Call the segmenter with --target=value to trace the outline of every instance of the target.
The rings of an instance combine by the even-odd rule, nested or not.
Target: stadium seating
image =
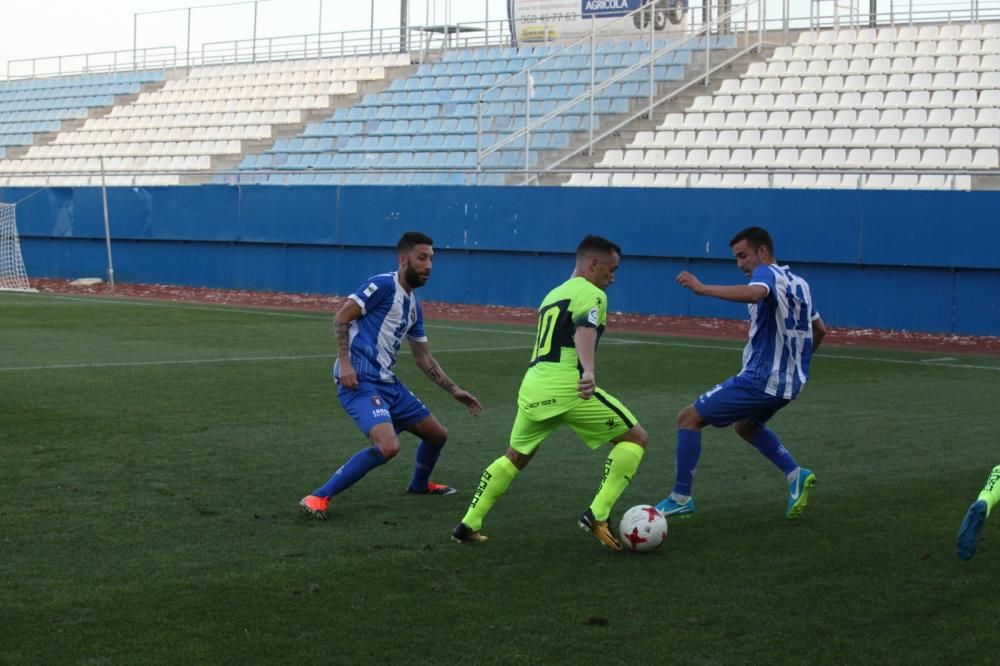
[[[609,150],[595,166],[599,168],[684,169],[665,178],[610,178],[610,186],[837,188],[969,189],[972,177],[932,173],[943,170],[997,168],[1000,143],[1000,24],[951,24],[802,32],[794,45],[778,47],[767,61],[752,63],[742,76],[724,80],[715,94],[696,97],[687,112],[668,114],[656,131],[640,131],[622,151]],[[604,185],[601,174],[573,174],[567,186]],[[753,173],[754,169],[789,169],[790,173]],[[903,171],[894,175],[876,169]]]
[[[68,172],[77,175],[47,177],[48,184],[95,184],[100,182],[101,160],[109,185],[169,185],[181,183],[186,175],[208,174],[219,162],[236,164],[246,150],[246,141],[272,141],[275,129],[284,126],[301,127],[310,112],[327,112],[335,98],[357,94],[360,82],[385,79],[386,68],[409,64],[407,53],[373,56],[295,60],[199,67],[193,68],[184,77],[167,79],[159,90],[140,92],[133,102],[112,106],[105,117],[90,118],[78,129],[60,132],[49,145],[31,146],[23,158],[0,164],[0,169],[25,175],[11,178],[11,184],[36,182],[31,175],[48,172]]]
[[[504,184],[504,173],[475,174],[478,150],[494,145],[508,133],[525,127],[525,114],[535,119],[584,94],[591,80],[591,54],[582,48],[561,51],[557,45],[519,48],[497,47],[447,51],[439,62],[421,65],[413,76],[393,80],[384,92],[368,94],[354,107],[341,108],[324,121],[309,124],[296,138],[280,139],[263,155],[247,155],[235,176],[219,176],[219,182],[419,184]],[[531,135],[527,166],[538,166],[540,152],[564,150],[589,127],[589,102],[583,102],[569,113],[560,114]],[[623,81],[611,84],[595,99],[595,121],[630,110],[630,100],[649,96],[649,70],[641,69]],[[624,68],[637,63],[650,46],[647,40],[626,40],[598,44],[593,65],[598,83],[606,81]],[[484,167],[495,170],[516,170],[526,165],[526,143],[523,137],[505,145],[482,161]],[[654,68],[655,82],[684,80],[693,57],[691,48],[667,54]],[[528,90],[522,76],[498,87],[493,87],[515,73],[536,64]],[[351,169],[351,173],[301,173],[302,169]],[[477,133],[481,94],[488,91],[481,109],[485,133]],[[715,38],[715,48],[733,48],[735,41]]]
[[[620,40],[580,46],[489,47],[447,50],[440,59],[409,70],[409,53],[213,65],[170,71],[108,73],[0,82],[0,185],[92,185],[104,181],[112,185],[167,185],[210,181],[279,184],[513,184],[520,169],[539,167],[586,141],[590,120],[589,84],[616,80],[595,96],[593,111],[597,129],[620,118],[650,96],[650,70],[643,66],[620,80],[617,75],[640,62],[649,49],[647,40]],[[594,172],[572,174],[568,186],[970,189],[974,170],[1000,169],[1000,23],[833,29],[803,33],[742,73],[723,80],[714,93],[695,97],[686,110],[668,113],[657,128],[637,131],[628,143],[595,156]],[[662,56],[653,67],[654,87],[697,77],[702,40]],[[581,101],[524,135],[510,137],[533,121],[580,97]],[[713,36],[710,45],[718,50],[736,47],[734,36]],[[480,165],[477,155],[493,147]]]
[[[6,157],[11,148],[31,146],[37,135],[58,132],[65,122],[87,118],[92,110],[111,106],[119,96],[138,94],[143,84],[164,81],[165,72],[157,70],[42,78],[0,81],[0,158]],[[18,166],[13,162],[3,160],[0,164],[0,170],[18,170]]]

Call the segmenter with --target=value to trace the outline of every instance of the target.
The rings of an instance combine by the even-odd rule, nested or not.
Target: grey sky
[[[191,50],[197,50],[201,43],[251,38],[253,28],[253,3],[234,0],[30,0],[26,2],[4,2],[0,12],[0,77],[6,76],[8,61],[32,58],[132,49],[134,22],[137,26],[139,47],[175,46],[179,51],[185,48],[188,6],[192,8]],[[258,0],[257,33],[260,38],[315,33],[319,25],[322,1],[322,32],[368,30],[374,1],[375,28],[399,26],[400,0]],[[410,23],[421,26],[428,17],[432,23],[480,21],[488,9],[491,19],[506,18],[506,0],[410,0]]]

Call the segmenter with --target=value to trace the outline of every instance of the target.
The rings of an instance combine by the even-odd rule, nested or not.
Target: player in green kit
[[[575,270],[571,278],[548,293],[539,309],[537,335],[529,366],[519,390],[518,409],[507,452],[486,468],[466,514],[452,532],[453,539],[460,543],[486,542],[487,538],[479,532],[485,516],[516,476],[532,459],[541,443],[560,425],[566,424],[592,449],[609,442],[614,445],[604,465],[603,479],[592,503],[579,519],[580,526],[594,534],[605,546],[617,551],[622,549],[607,521],[612,507],[630,482],[643,456],[649,437],[628,409],[612,396],[598,387],[595,376],[597,343],[605,328],[607,300],[604,290],[614,279],[621,257],[621,247],[601,237],[589,235],[577,247]]]
[[[958,557],[963,560],[971,559],[975,554],[980,533],[985,522],[993,508],[1000,500],[1000,464],[992,469],[982,490],[977,498],[971,505],[967,511],[960,526],[957,538],[957,549]]]

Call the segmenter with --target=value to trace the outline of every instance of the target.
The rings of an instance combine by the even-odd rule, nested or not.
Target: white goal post
[[[0,203],[0,290],[13,291],[35,291],[30,287],[20,249],[20,245],[16,225],[16,208],[14,204]]]

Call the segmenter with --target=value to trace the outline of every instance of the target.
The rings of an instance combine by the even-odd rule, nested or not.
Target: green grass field
[[[729,430],[707,430],[695,491],[699,512],[693,519],[671,521],[668,543],[651,555],[611,554],[575,525],[600,480],[603,459],[563,430],[552,438],[487,518],[485,547],[454,545],[448,532],[463,514],[482,468],[503,452],[533,332],[517,326],[429,322],[430,345],[445,369],[488,408],[476,419],[418,373],[409,354],[401,355],[398,372],[449,428],[451,439],[433,478],[461,488],[457,497],[406,496],[416,441],[405,434],[400,456],[336,499],[326,524],[300,515],[296,502],[366,443],[340,408],[330,376],[333,348],[330,315],[47,295],[0,295],[0,664],[381,663],[960,664],[994,663],[1000,629],[995,603],[1000,572],[1000,525],[987,524],[976,558],[960,563],[953,549],[958,523],[999,456],[1000,358],[826,348],[815,358],[810,387],[771,423],[798,460],[816,471],[819,482],[801,521],[784,520],[786,486],[780,474]],[[599,382],[631,408],[651,434],[650,452],[616,510],[661,499],[672,485],[675,413],[702,391],[738,370],[741,343],[644,336],[610,331],[600,345]]]

